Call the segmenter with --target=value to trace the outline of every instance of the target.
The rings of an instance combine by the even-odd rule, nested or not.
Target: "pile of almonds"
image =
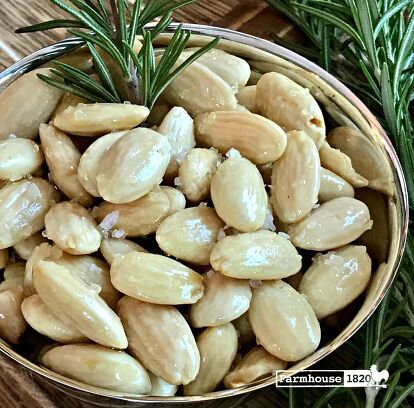
[[[364,246],[354,242],[373,226],[367,204],[354,198],[354,189],[366,187],[386,193],[379,169],[375,166],[376,148],[360,131],[350,127],[336,127],[327,136],[323,112],[310,92],[279,72],[265,73],[254,85],[247,61],[219,50],[213,50],[191,65],[168,87],[150,113],[146,107],[129,104],[89,104],[77,97],[63,94],[35,77],[40,72],[49,75],[47,67],[24,74],[0,95],[0,180],[0,266],[4,271],[4,280],[0,285],[0,337],[11,343],[17,343],[29,326],[49,340],[39,356],[37,362],[60,374],[91,385],[125,393],[173,396],[181,384],[185,395],[201,395],[223,387],[234,388],[251,383],[308,356],[318,348],[322,334],[319,321],[346,307],[365,291],[371,277],[371,260]],[[189,48],[181,58],[195,51]]]

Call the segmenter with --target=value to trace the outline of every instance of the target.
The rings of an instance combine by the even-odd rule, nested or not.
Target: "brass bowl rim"
[[[392,166],[398,199],[401,224],[396,249],[397,253],[394,264],[389,266],[392,271],[383,290],[364,317],[346,337],[339,338],[333,340],[325,346],[326,352],[304,365],[301,369],[305,369],[324,358],[343,344],[363,325],[378,306],[389,288],[397,272],[403,253],[408,231],[409,209],[407,188],[400,162],[392,144],[386,133],[375,117],[360,99],[348,88],[333,76],[312,62],[290,50],[266,40],[247,34],[223,28],[204,25],[184,23],[182,28],[189,30],[192,34],[213,37],[218,36],[223,39],[232,42],[250,46],[277,56],[315,74],[343,96],[356,108],[374,129],[381,135],[388,158]],[[263,379],[236,389],[218,391],[200,396],[179,397],[181,396],[167,397],[140,396],[107,390],[72,380],[38,365],[23,357],[12,349],[7,343],[0,339],[0,351],[30,371],[52,382],[54,386],[59,386],[67,387],[75,391],[120,401],[142,403],[191,403],[202,402],[240,395],[260,389],[275,384],[274,376]],[[41,49],[20,60],[0,73],[0,92],[20,75],[44,63],[76,48],[80,45],[81,41],[75,38],[69,38]],[[167,33],[175,31],[179,24],[175,23],[166,29]],[[76,397],[81,398],[77,392]]]

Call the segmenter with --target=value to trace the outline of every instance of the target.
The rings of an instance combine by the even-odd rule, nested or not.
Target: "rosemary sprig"
[[[126,0],[110,0],[110,11],[106,7],[103,0],[49,0],[54,4],[71,16],[72,19],[50,21],[18,29],[16,33],[25,33],[65,27],[69,33],[83,40],[90,51],[99,80],[97,81],[77,69],[66,64],[55,63],[55,67],[52,71],[57,78],[50,78],[40,75],[41,79],[58,88],[82,97],[91,102],[117,102],[128,101],[132,103],[145,105],[150,109],[164,89],[191,63],[217,44],[218,39],[213,40],[180,64],[177,64],[181,53],[188,43],[191,33],[184,33],[181,25],[177,30],[159,63],[155,63],[153,44],[154,39],[169,26],[172,20],[172,13],[177,9],[197,0],[148,0],[144,7],[141,0],[135,1],[132,10]],[[139,53],[133,52],[137,34],[142,37],[144,43]],[[158,23],[150,32],[144,27],[155,19],[159,19]]]
[[[292,44],[274,34],[275,41],[300,53],[305,49],[307,56],[335,75],[354,90],[374,111],[390,136],[399,155],[405,174],[408,186],[410,207],[414,210],[414,124],[412,106],[414,95],[414,8],[411,0],[267,0],[269,4],[290,18],[307,36],[310,46],[304,47]],[[414,325],[414,238],[410,232],[405,253],[397,278],[378,309],[363,328],[326,363],[331,368],[368,368],[374,363],[391,371],[387,390],[379,397],[378,390],[370,389],[365,397],[364,392],[346,393],[341,389],[334,389],[324,393],[313,390],[306,393],[305,404],[295,404],[295,398],[291,398],[290,404],[291,408],[338,406],[357,406],[389,408],[412,406],[408,399],[414,395],[414,353],[413,349]],[[381,397],[382,403],[375,404]]]

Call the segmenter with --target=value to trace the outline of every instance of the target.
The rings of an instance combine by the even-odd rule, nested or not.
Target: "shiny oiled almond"
[[[223,325],[215,327],[210,327],[204,330],[197,339],[197,346],[200,352],[201,361],[200,370],[195,380],[184,386],[184,395],[202,395],[206,393],[214,391],[229,370],[236,355],[238,346],[237,333],[231,322]]]
[[[104,202],[98,207],[97,214],[98,221],[101,222],[107,216],[112,213],[117,212],[116,220],[113,227],[122,230],[126,235],[131,237],[144,236],[155,232],[162,220],[166,218],[170,211],[170,201],[166,194],[158,188],[137,200],[133,201],[127,204],[115,204]]]
[[[257,86],[255,85],[249,85],[251,86],[242,87],[244,88],[240,89],[236,96],[237,98],[238,103],[243,106],[249,111],[252,113],[259,113],[258,110],[256,98],[257,94]]]
[[[13,139],[0,140],[0,179],[15,181],[23,178],[38,171],[43,162],[43,155],[38,145],[30,140],[22,138],[13,138]]]
[[[87,384],[119,392],[138,394],[149,394],[151,390],[151,383],[148,374],[143,366],[136,360],[125,352],[113,350],[98,345],[84,344],[78,344],[76,345],[66,345],[55,347],[45,353],[42,357],[42,363],[47,367],[60,374]]]
[[[350,183],[354,188],[360,188],[368,185],[368,180],[354,170],[351,160],[348,156],[337,149],[332,148],[326,141],[320,149],[319,152],[321,163],[322,166],[327,169],[330,170]]]
[[[131,252],[148,252],[144,248],[132,241],[126,239],[110,238],[104,238],[101,243],[100,250],[103,256],[110,266],[117,255],[123,255],[127,254]]]
[[[321,168],[321,176],[320,187],[318,195],[318,201],[321,203],[329,201],[336,198],[343,197],[354,197],[354,190],[351,184],[346,181],[346,180],[327,169]]]
[[[251,326],[248,314],[248,312],[245,312],[245,313],[235,320],[232,323],[236,329],[238,333],[239,339],[240,344],[243,346],[252,343],[255,338],[255,335]]]
[[[80,182],[78,175],[78,167],[81,155],[71,140],[68,136],[51,125],[41,124],[39,129],[40,139],[52,180],[63,193],[71,199],[78,201],[82,205],[86,206],[90,205],[92,201],[92,197],[84,188]]]
[[[237,90],[240,88],[245,86],[250,76],[250,65],[243,59],[219,49],[212,49],[212,50],[202,55],[197,61],[211,70],[226,82],[232,89]],[[189,49],[186,49],[183,55],[187,56],[199,49],[200,48],[193,48]]]
[[[78,204],[71,202],[62,202],[52,207],[48,212],[45,217],[46,236],[53,241],[63,250],[68,253],[75,255],[88,254],[95,252],[99,249],[101,241],[101,235],[98,231],[96,222],[86,209]]]
[[[0,284],[0,292],[17,287],[18,286],[22,286],[24,281],[25,267],[25,262],[14,262],[7,264],[4,270],[3,275],[4,280]]]
[[[199,300],[203,294],[202,276],[192,270],[184,265],[167,257],[159,255],[140,252],[132,252],[132,253],[117,256],[112,263],[110,272],[113,285],[121,292],[127,295],[140,300],[152,303],[172,305],[187,304],[192,304]]]
[[[42,300],[39,295],[36,294],[24,299],[21,305],[21,310],[26,321],[33,329],[47,337],[48,337],[58,342],[65,343],[80,342],[88,340],[80,331],[66,324],[53,313]]]
[[[226,224],[244,232],[254,231],[262,227],[265,221],[267,206],[267,196],[263,181],[257,168],[249,161],[241,157],[230,157],[221,164],[211,180],[211,196],[216,212]]]
[[[9,260],[9,256],[8,249],[6,248],[2,248],[4,249],[0,249],[0,269],[4,269],[7,264]]]
[[[178,387],[177,385],[171,384],[165,381],[161,378],[155,375],[150,372],[148,372],[149,377],[152,385],[151,392],[150,394],[154,396],[173,396],[176,394]]]
[[[300,270],[301,266],[301,258],[296,249],[288,239],[277,234],[271,231],[260,230],[255,232],[226,236],[217,243],[211,252],[210,261],[213,268],[225,275],[233,278],[258,280],[281,279],[294,274]]]
[[[81,255],[73,256],[62,251],[57,247],[53,247],[47,244],[43,244],[35,248],[32,255],[26,263],[25,277],[24,282],[25,294],[28,296],[35,293],[33,281],[33,269],[37,263],[42,260],[50,260],[67,269],[75,276],[80,277],[84,284],[88,287],[96,291],[110,307],[114,307],[120,298],[120,294],[113,286],[110,279],[109,267],[105,262],[95,257],[87,255]]]
[[[24,289],[24,293],[26,297],[36,294],[33,279],[33,269],[37,262],[41,260],[45,260],[49,258],[59,257],[62,251],[58,247],[54,247],[46,242],[40,244],[34,248],[31,254],[26,263],[25,269],[24,284],[23,282]]]
[[[394,193],[394,186],[391,169],[382,152],[366,137],[358,130],[348,127],[338,127],[331,131],[328,136],[328,142],[334,148],[338,149],[345,154],[351,159],[352,165],[356,172],[368,180],[370,187],[390,195]]]
[[[224,154],[232,148],[236,149],[245,157],[256,164],[261,164],[275,161],[282,155],[286,147],[287,138],[285,133],[282,128],[270,120],[258,115],[252,114],[248,112],[213,112],[199,115],[195,118],[196,137],[198,144],[209,147],[214,147],[220,152]]]
[[[271,190],[271,202],[275,213],[282,222],[289,223],[293,223],[302,219],[311,212],[313,206],[317,203],[320,186],[321,169],[319,155],[315,144],[305,132],[293,131],[288,133],[288,140],[287,147],[281,159],[275,162],[273,166]]]
[[[138,125],[147,118],[149,111],[146,107],[137,105],[129,104],[99,103],[93,104],[79,104],[74,107],[70,106],[63,111],[57,114],[53,122],[54,126],[67,133],[83,136],[99,136],[115,131],[131,129]]]
[[[119,204],[125,203],[129,203],[142,197],[152,190],[155,186],[160,184],[170,161],[171,149],[168,139],[159,133],[149,129],[143,128],[139,128],[131,131],[116,141],[103,156],[99,167],[96,179],[99,193],[106,201]]]
[[[372,223],[368,208],[363,202],[350,197],[340,197],[323,204],[311,212],[306,218],[295,224],[289,225],[287,231],[293,244],[297,247],[305,249],[320,251],[336,248],[347,244],[355,240],[372,227]]]
[[[198,202],[209,197],[210,195],[211,178],[216,171],[220,163],[220,156],[214,149],[194,148],[185,156],[180,165],[179,172],[179,180],[178,187],[191,202]]]
[[[31,179],[26,179],[11,183],[4,187],[0,191],[0,224],[2,227],[2,231],[0,235],[0,249],[10,247],[34,234],[39,231],[44,227],[44,218],[51,205],[59,198],[59,194],[51,184],[44,180],[39,178],[33,178]]]
[[[203,275],[204,296],[196,303],[191,306],[190,313],[190,320],[193,327],[218,326],[235,320],[248,310],[252,294],[250,286],[248,281],[229,278],[217,272],[210,271]]]
[[[179,190],[175,188],[166,186],[161,186],[161,189],[164,194],[168,197],[169,203],[169,208],[168,215],[171,215],[175,213],[180,210],[184,209],[186,205],[186,200],[184,194]]]
[[[19,257],[25,260],[28,260],[32,254],[35,248],[36,247],[43,243],[45,243],[49,240],[45,237],[39,232],[23,240],[16,243],[13,247],[14,251],[19,255]]]
[[[23,287],[20,285],[0,292],[0,337],[8,342],[16,344],[28,325],[27,324],[21,312],[21,304],[24,298],[23,291]]]
[[[171,109],[165,117],[160,125],[157,129],[157,131],[165,136],[171,146],[171,158],[165,174],[165,178],[172,179],[178,175],[180,163],[186,154],[195,147],[194,127],[193,120],[185,110],[185,109],[176,106]]]
[[[158,305],[144,302],[125,296],[119,303],[119,315],[125,328],[129,341],[129,351],[153,373],[167,382],[174,385],[187,384],[195,378],[199,371],[200,363],[200,355],[194,337],[188,324],[179,311],[172,306]]]
[[[77,169],[77,173],[79,181],[87,192],[96,197],[100,197],[96,179],[100,163],[104,154],[116,141],[129,131],[121,131],[119,132],[113,132],[101,137],[89,146],[88,149],[84,152],[80,158],[79,165]]]
[[[263,75],[257,84],[257,96],[256,100],[259,111],[266,117],[272,120],[282,127],[285,131],[302,130],[312,138],[318,148],[320,147],[325,139],[325,124],[322,112],[318,104],[308,89],[302,87],[284,75],[275,72],[271,72]]]
[[[193,116],[199,113],[223,110],[236,110],[237,102],[235,95],[236,91],[214,72],[204,65],[198,62],[193,62],[190,66],[183,71],[167,88],[164,92],[165,97],[170,104],[183,107],[189,114]],[[177,66],[185,61],[185,57],[181,56],[177,62]]]
[[[64,93],[61,98],[52,115],[50,119],[51,119],[52,122],[58,113],[59,114],[66,110],[66,108],[70,107],[74,107],[78,105],[79,104],[84,104],[89,102],[85,99],[70,93]]]
[[[0,115],[2,119],[0,123],[0,139],[7,139],[12,133],[20,138],[36,139],[38,133],[39,125],[47,121],[54,110],[62,94],[60,90],[46,83],[37,77],[37,74],[50,75],[49,69],[38,69],[22,75],[3,91],[0,96]]]
[[[260,344],[271,354],[285,361],[298,361],[315,351],[319,344],[321,333],[319,323],[311,307],[304,297],[286,283],[280,280],[264,282],[257,288],[253,289],[253,295],[249,312],[250,321],[254,332]]]
[[[87,255],[78,255],[76,256],[64,253],[53,255],[53,248],[52,253],[53,261],[59,265],[64,267],[74,275],[80,277],[86,286],[96,291],[99,295],[111,308],[115,308],[115,307],[121,296],[121,295],[113,286],[111,282],[109,267],[105,262],[98,258]]]
[[[109,347],[122,349],[127,347],[128,343],[126,336],[119,318],[97,293],[91,288],[87,287],[81,279],[62,266],[50,261],[38,261],[34,267],[33,273],[34,285],[37,292],[43,301],[49,308],[59,318],[66,324],[75,328],[88,338],[99,344]]]
[[[257,346],[250,350],[234,368],[224,377],[224,384],[226,388],[235,388],[247,385],[262,378],[272,375],[274,370],[285,370],[287,363],[274,356],[269,353],[261,346]]]
[[[364,246],[348,245],[337,250],[328,252],[327,254],[319,254],[314,257],[312,265],[305,273],[300,283],[299,292],[303,294],[314,311],[319,320],[345,307],[358,297],[366,288],[369,282],[371,274],[371,260]]]
[[[224,223],[217,215],[213,208],[205,207],[193,207],[179,211],[165,219],[159,226],[156,232],[156,239],[159,246],[166,253],[182,260],[201,265],[209,265],[210,261],[210,253],[218,239],[219,230],[224,227]]]

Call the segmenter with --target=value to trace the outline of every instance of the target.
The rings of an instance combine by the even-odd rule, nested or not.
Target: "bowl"
[[[385,172],[388,176],[387,195],[371,190],[366,193],[378,220],[380,229],[362,238],[376,266],[366,295],[360,300],[358,312],[339,333],[335,333],[329,341],[308,357],[292,366],[289,370],[296,372],[309,368],[342,345],[364,324],[380,303],[395,276],[403,253],[408,227],[408,204],[406,187],[402,170],[397,156],[389,139],[377,120],[365,105],[345,86],[331,75],[313,63],[291,51],[262,39],[230,30],[208,26],[184,24],[184,29],[191,30],[192,35],[189,46],[201,46],[216,36],[222,37],[218,47],[248,60],[256,76],[269,71],[276,71],[284,74],[303,86],[307,87],[334,123],[357,127],[376,147]],[[218,391],[201,396],[183,397],[151,397],[128,395],[87,385],[67,378],[53,372],[25,358],[4,341],[0,340],[0,351],[11,358],[23,368],[27,370],[40,381],[87,402],[106,406],[141,407],[150,405],[158,408],[172,402],[178,406],[204,402],[208,406],[221,404],[218,400],[231,397],[238,398],[239,403],[250,392],[276,384],[273,375],[237,389]],[[21,60],[0,74],[0,92],[22,74],[56,57],[71,51],[80,45],[80,41],[72,38],[44,48]],[[157,44],[161,46],[168,42],[177,25],[173,25],[157,39]],[[254,75],[250,81],[255,81]]]

